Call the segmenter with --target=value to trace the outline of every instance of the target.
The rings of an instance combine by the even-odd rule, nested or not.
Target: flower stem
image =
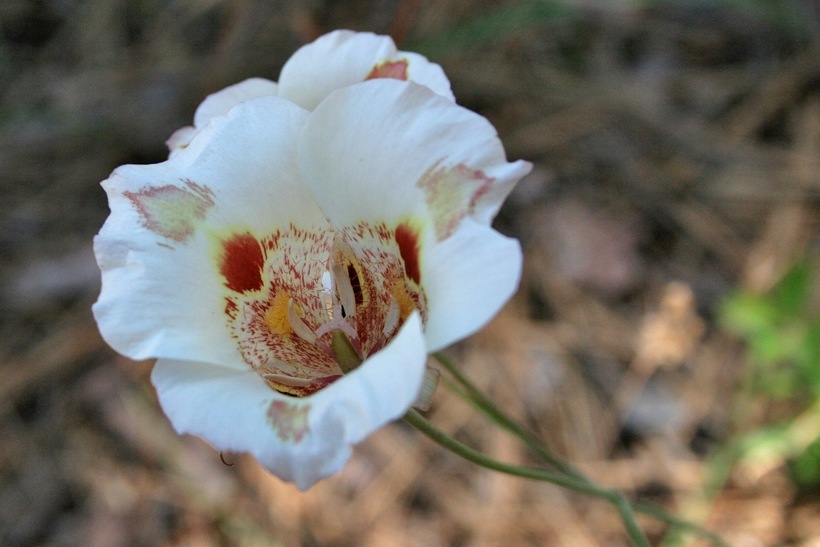
[[[561,472],[571,477],[588,481],[579,471],[553,454],[537,437],[519,425],[502,411],[480,390],[447,358],[441,352],[433,355],[454,379],[466,390],[466,400],[475,406],[500,427],[508,431],[518,438],[545,462]]]
[[[492,421],[519,439],[546,463],[568,476],[598,489],[588,478],[575,468],[555,455],[533,434],[525,429],[500,409],[479,389],[441,352],[433,355],[459,385],[446,382],[449,388],[467,402],[483,413]],[[724,546],[728,545],[719,536],[692,522],[676,517],[657,505],[644,502],[632,502],[631,506],[632,510],[659,520],[678,530],[697,534],[707,538],[713,545]],[[601,497],[594,493],[589,495]],[[619,511],[624,510],[618,506]]]
[[[615,506],[619,513],[628,533],[634,544],[640,547],[648,547],[649,543],[636,521],[630,504],[620,492],[613,490],[603,489],[587,482],[561,473],[510,464],[493,459],[456,439],[436,427],[425,418],[416,410],[411,409],[404,415],[404,420],[438,444],[459,456],[481,467],[514,476],[550,483],[581,493],[607,500]]]

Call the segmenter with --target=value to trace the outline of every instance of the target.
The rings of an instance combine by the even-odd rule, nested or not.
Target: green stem
[[[446,382],[449,388],[464,400],[482,412],[492,421],[519,439],[546,463],[568,476],[596,488],[594,484],[579,471],[553,454],[536,436],[523,428],[501,410],[458,369],[447,357],[437,352],[434,356],[459,385],[454,385],[450,382]],[[633,510],[661,521],[678,530],[697,534],[708,539],[714,545],[723,546],[727,545],[720,537],[692,522],[674,516],[664,509],[651,503],[633,502],[631,506]]]
[[[498,425],[520,439],[524,444],[545,462],[566,475],[589,482],[579,471],[553,454],[536,436],[524,429],[502,411],[457,368],[450,360],[440,353],[436,353],[434,356],[455,380],[466,390],[465,399],[479,409],[489,418]]]
[[[649,542],[638,525],[631,507],[625,497],[619,491],[603,489],[584,481],[563,474],[545,470],[509,464],[493,459],[461,442],[436,427],[423,417],[418,411],[412,409],[404,416],[404,420],[444,448],[469,461],[479,466],[510,475],[551,483],[564,488],[606,500],[613,504],[619,512],[628,533],[634,544],[640,547],[649,547]]]
[[[677,536],[680,532],[687,532],[699,535],[705,538],[714,545],[721,547],[729,547],[729,545],[719,536],[703,528],[696,523],[673,516],[662,508],[650,503],[642,502],[633,502],[632,507],[637,512],[649,516],[666,523],[670,526],[669,534]],[[661,545],[667,545],[666,540],[662,540]]]

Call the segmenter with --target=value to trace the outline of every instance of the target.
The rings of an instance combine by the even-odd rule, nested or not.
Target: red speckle
[[[225,314],[232,319],[235,319],[237,315],[238,307],[235,301],[229,298],[226,298]]]
[[[223,242],[223,250],[220,260],[220,271],[226,281],[225,285],[231,290],[242,293],[247,291],[258,290],[262,287],[262,269],[264,265],[264,256],[259,243],[250,233],[235,235]]]
[[[306,397],[311,395],[330,385],[341,377],[341,375],[332,375],[330,376],[318,378],[303,386],[286,387],[288,391],[281,390],[280,393],[297,397]]]
[[[404,59],[396,61],[386,61],[373,67],[366,79],[367,80],[382,78],[389,78],[407,81],[408,77],[408,61]]]
[[[398,245],[400,254],[403,260],[405,272],[408,278],[415,282],[417,285],[420,284],[419,247],[418,236],[407,224],[400,224],[395,231],[395,239]]]

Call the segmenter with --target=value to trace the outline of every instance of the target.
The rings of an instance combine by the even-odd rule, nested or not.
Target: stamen
[[[263,373],[262,377],[283,386],[296,387],[302,387],[310,384],[315,380],[309,379],[298,378],[280,374],[267,373]]]
[[[332,271],[333,277],[344,313],[346,317],[352,317],[355,315],[356,303],[355,295],[352,284],[348,275],[346,268],[341,264],[335,263],[332,267]]]
[[[288,303],[287,314],[287,319],[292,330],[301,338],[311,344],[315,344],[317,339],[316,335],[304,322],[294,309],[293,299],[291,298]]]
[[[358,334],[356,331],[345,319],[341,318],[341,313],[335,315],[335,317],[318,328],[315,334],[318,338],[329,332],[336,330],[342,331],[345,334],[352,339],[358,339]]]
[[[386,337],[390,336],[398,326],[400,319],[400,307],[396,298],[391,296],[389,309],[383,326],[382,334]]]
[[[327,317],[332,320],[334,317],[334,305],[333,300],[331,296],[323,293],[321,297]]]

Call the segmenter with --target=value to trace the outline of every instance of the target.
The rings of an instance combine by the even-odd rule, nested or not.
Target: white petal
[[[408,82],[382,79],[363,83],[334,92],[315,110],[305,127],[299,141],[299,161],[306,183],[332,224],[338,227],[351,225],[361,220],[389,220],[414,217],[435,223],[439,240],[449,235],[462,219],[469,217],[486,224],[490,222],[514,184],[531,168],[527,162],[508,163],[502,146],[493,127],[486,119],[443,98],[425,87]]]
[[[217,195],[219,220],[226,224],[246,224],[249,228],[263,231],[293,223],[303,228],[324,225],[326,220],[300,178],[294,158],[295,141],[309,114],[288,101],[275,97],[260,97],[243,102],[224,116],[216,118],[200,133],[188,147],[168,162],[169,166],[202,184],[208,184]]]
[[[417,53],[400,51],[394,57],[398,59],[406,59],[408,62],[408,80],[426,86],[436,93],[446,98],[451,101],[455,101],[449,81],[440,65],[431,62],[425,57]]]
[[[453,101],[449,82],[440,67],[418,54],[397,51],[394,43],[390,37],[344,30],[338,30],[325,35],[296,51],[283,67],[279,81],[279,95],[311,111],[328,95],[335,90],[364,81],[382,64],[394,61],[406,65],[406,77],[428,87]]]
[[[233,107],[252,98],[277,95],[277,83],[261,78],[250,78],[225,88],[208,96],[197,108],[194,118],[194,125],[198,128],[204,127],[210,119],[225,114]]]
[[[104,338],[114,349],[134,359],[154,357],[196,360],[239,366],[237,350],[228,333],[225,316],[224,281],[217,265],[221,239],[243,231],[262,237],[292,222],[305,229],[324,229],[327,223],[300,182],[294,159],[294,141],[307,113],[285,100],[273,97],[246,101],[228,115],[217,119],[197,136],[188,147],[163,164],[119,167],[104,184],[112,212],[95,241],[95,252],[102,271],[102,292],[93,310]]]
[[[277,95],[277,85],[273,82],[260,78],[250,78],[221,90],[208,96],[197,108],[194,118],[194,126],[188,126],[176,131],[166,142],[169,152],[169,157],[173,156],[182,149],[186,148],[194,136],[214,117],[226,114],[233,107],[252,98]]]
[[[517,289],[522,269],[522,253],[518,241],[503,236],[489,227],[467,220],[452,236],[439,243],[424,249],[422,259],[422,280],[428,301],[428,315],[426,327],[426,336],[429,352],[435,352],[479,330],[496,314]]]
[[[350,456],[351,446],[385,424],[403,415],[414,401],[419,391],[424,373],[426,355],[419,317],[414,313],[390,345],[370,358],[357,369],[312,396],[300,399],[284,396],[273,391],[255,373],[230,370],[201,363],[167,360],[159,360],[151,376],[162,406],[177,431],[202,436],[218,450],[248,452],[254,455],[262,465],[284,480],[295,482],[299,488],[306,489],[322,478],[339,471]]]
[[[247,369],[226,326],[222,288],[209,262],[208,241],[201,237],[194,237],[185,247],[170,249],[159,246],[157,240],[136,234],[130,241],[114,234],[115,228],[130,229],[137,233],[140,229],[133,222],[113,223],[109,220],[104,231],[95,240],[95,253],[102,272],[102,291],[93,309],[101,334],[108,344],[124,355],[139,360],[158,356],[171,358],[204,360],[242,369]]]
[[[196,133],[198,132],[196,128],[192,126],[186,126],[179,129],[173,133],[165,143],[169,151],[169,157],[171,157],[183,149],[186,148]]]

